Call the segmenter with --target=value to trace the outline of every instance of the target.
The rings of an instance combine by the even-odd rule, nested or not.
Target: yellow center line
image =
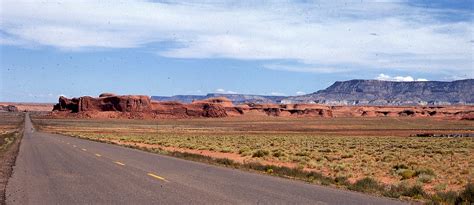
[[[148,175],[154,178],[165,181],[165,182],[169,182],[169,181],[162,177],[154,174],[152,173],[148,173]]]
[[[113,162],[116,163],[116,164],[124,166],[125,164],[118,161]]]
[[[98,157],[101,157],[103,155],[98,154],[94,154]]]

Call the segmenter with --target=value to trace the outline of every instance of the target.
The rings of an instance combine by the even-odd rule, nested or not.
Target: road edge
[[[20,125],[18,130],[14,132],[17,135],[14,142],[2,156],[0,156],[0,162],[2,162],[0,165],[0,178],[1,176],[0,183],[0,204],[6,204],[6,191],[8,184],[9,180],[13,174],[14,167],[16,163],[17,156],[18,156],[21,144],[22,139],[24,135],[24,124],[26,117],[27,113],[23,115],[24,118],[23,123]]]

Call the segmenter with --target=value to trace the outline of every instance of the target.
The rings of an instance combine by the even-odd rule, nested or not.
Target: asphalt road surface
[[[59,135],[36,132],[33,128],[28,114],[25,119],[25,132],[13,174],[8,183],[6,197],[7,204],[403,204],[399,201],[370,196],[359,193],[308,184],[302,182],[198,163],[108,144],[100,143]]]

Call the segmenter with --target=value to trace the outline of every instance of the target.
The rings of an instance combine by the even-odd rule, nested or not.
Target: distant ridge
[[[228,94],[212,93],[205,95],[177,95],[169,97],[163,96],[151,96],[152,100],[165,101],[176,101],[185,103],[189,103],[195,100],[201,100],[213,97],[225,97],[231,100],[235,104],[249,103],[272,104],[311,103],[334,105],[474,105],[474,79],[468,79],[449,82],[437,81],[398,82],[392,81],[368,80],[360,80],[338,81],[326,89],[315,92],[310,94],[298,96],[272,96],[258,95],[236,94]]]
[[[206,95],[177,95],[168,97],[166,96],[151,96],[152,100],[165,101],[176,101],[184,103],[190,103],[196,100],[201,100],[209,98],[218,97],[225,97],[231,100],[235,104],[249,103],[253,103],[266,104],[264,103],[280,104],[283,99],[287,98],[287,96],[274,96],[258,95],[236,94],[227,94],[215,93],[211,93]]]
[[[300,96],[289,97],[283,100],[282,103],[315,103],[335,105],[455,105],[474,104],[474,79],[467,79],[449,82],[433,81],[400,82],[372,80],[360,80],[338,81],[326,89],[309,94]]]

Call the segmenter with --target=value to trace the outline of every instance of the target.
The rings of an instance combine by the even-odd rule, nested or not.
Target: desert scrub
[[[468,170],[470,164],[474,164],[474,158],[470,155],[458,152],[443,152],[432,157],[423,154],[427,150],[463,148],[474,152],[474,144],[472,140],[463,138],[453,139],[402,138],[382,137],[331,137],[300,134],[264,134],[228,135],[180,133],[141,134],[137,135],[116,133],[112,134],[78,133],[62,131],[66,134],[73,134],[92,139],[113,140],[124,140],[130,142],[153,144],[169,147],[179,147],[189,149],[208,150],[217,152],[234,153],[238,154],[242,157],[263,158],[267,160],[295,163],[317,171],[332,170],[331,174],[342,171],[346,173],[351,173],[355,176],[370,176],[377,179],[382,177],[397,180],[415,180],[428,184],[435,179],[437,183],[447,183],[447,190],[451,190],[451,186],[465,185],[466,181],[459,184],[458,179],[470,178],[471,174]],[[416,146],[403,146],[403,144],[416,144]],[[344,164],[344,167],[337,167],[338,164]],[[451,160],[458,162],[451,164]],[[393,173],[389,171],[394,169]]]
[[[349,186],[350,191],[351,190],[368,193],[376,193],[382,189],[382,185],[374,179],[369,177],[366,177],[359,180],[358,180],[353,184]]]
[[[419,182],[425,188],[431,187],[431,192],[435,192],[434,187],[438,184],[446,184],[444,191],[458,191],[473,177],[472,166],[474,162],[474,140],[466,138],[432,138],[384,136],[385,132],[381,131],[378,136],[360,136],[354,137],[349,134],[337,135],[331,135],[318,132],[301,132],[300,128],[309,129],[313,126],[320,129],[326,126],[336,129],[355,128],[365,129],[376,127],[380,129],[419,129],[426,128],[449,129],[474,129],[474,123],[463,121],[433,121],[418,119],[408,119],[410,123],[401,123],[397,120],[388,118],[366,119],[293,119],[289,120],[272,118],[261,121],[253,120],[224,119],[143,121],[137,120],[116,120],[50,119],[44,120],[36,118],[34,122],[46,131],[58,132],[98,141],[115,141],[139,143],[195,150],[209,150],[215,152],[233,153],[247,160],[266,160],[271,162],[292,163],[303,168],[322,173],[327,176],[337,176],[349,173],[348,178],[352,181],[369,176],[377,180],[386,179],[393,184],[397,184],[402,181],[409,183],[408,188]]]
[[[269,153],[269,151],[265,150],[259,150],[255,151],[252,155],[252,157],[258,157],[256,158],[267,156]]]
[[[426,174],[421,174],[417,176],[419,177],[418,178],[417,180],[422,183],[431,183],[433,181],[434,177],[434,176]]]
[[[10,146],[15,140],[17,138],[18,132],[10,132],[8,133],[0,134],[0,152],[2,152],[8,149]]]

